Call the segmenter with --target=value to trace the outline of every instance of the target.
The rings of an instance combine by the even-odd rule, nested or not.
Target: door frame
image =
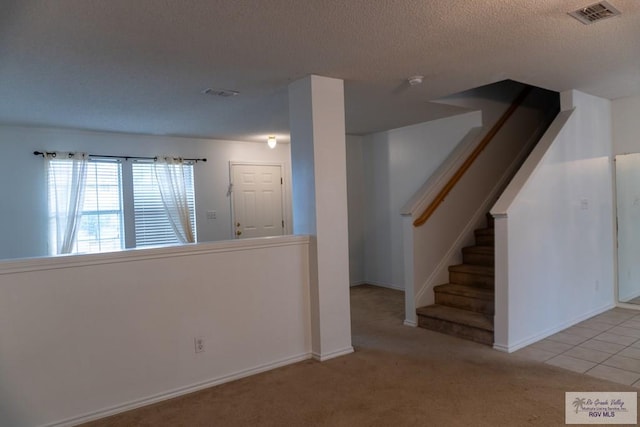
[[[614,281],[615,303],[617,307],[632,309],[637,311],[640,310],[640,305],[621,301],[619,297],[620,280],[619,257],[620,248],[619,247],[619,227],[618,204],[619,195],[617,178],[618,170],[617,158],[623,156],[631,154],[640,154],[636,152],[612,154],[612,164],[613,198],[614,216],[613,220],[614,242],[614,269],[615,267]]]
[[[281,175],[283,182],[281,186],[282,214],[285,225],[283,229],[283,235],[288,235],[292,234],[291,220],[290,215],[291,210],[290,189],[290,176],[288,170],[283,162],[258,161],[239,161],[229,160],[229,196],[231,217],[230,226],[230,231],[231,239],[236,240],[235,229],[234,193],[233,188],[233,166],[276,166],[280,167]]]

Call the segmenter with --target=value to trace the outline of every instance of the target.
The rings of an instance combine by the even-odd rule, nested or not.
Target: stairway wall
[[[433,304],[434,300],[433,287],[447,282],[448,266],[461,263],[461,248],[470,245],[473,240],[472,230],[483,226],[485,215],[520,163],[550,121],[549,113],[556,113],[552,105],[557,105],[557,94],[536,88],[499,132],[427,222],[419,228],[412,227],[413,220],[419,216],[433,198],[425,198],[407,210],[404,220],[405,253],[413,252],[413,256],[407,259],[405,269],[414,276],[407,279],[408,289],[406,304],[406,324],[415,325],[415,307]],[[497,119],[498,114],[493,122],[486,124],[472,147],[478,143]],[[461,163],[467,156],[463,154],[457,162]],[[445,178],[440,187],[436,186],[437,191],[447,182]],[[506,104],[505,109],[511,104],[511,100]],[[458,168],[453,166],[451,174]]]
[[[508,107],[522,88],[523,84],[512,81],[503,81],[433,101],[459,107],[460,114],[447,118],[363,136],[347,135],[347,170],[349,215],[350,281],[351,285],[367,283],[403,290],[407,279],[405,275],[402,219],[400,213],[415,194],[420,193],[430,177],[438,174],[439,170],[461,145],[465,145],[469,133],[484,126],[491,126]]]
[[[451,117],[365,136],[361,138],[351,136],[347,140],[347,155],[350,241],[351,263],[351,284],[368,283],[402,290],[404,281],[402,246],[402,223],[400,212],[402,206],[458,145],[470,129],[480,126],[481,114],[478,110]],[[355,271],[362,273],[358,278]],[[362,254],[362,258],[358,259],[358,253]]]
[[[364,215],[364,193],[365,189],[364,185],[363,162],[363,137],[355,135],[346,135],[347,182],[348,227],[349,243],[349,255],[350,285],[352,286],[364,283],[364,257],[365,239],[363,215]]]
[[[562,93],[563,111],[491,211],[496,217],[496,289],[495,348],[506,351],[514,351],[612,307],[614,303],[614,246],[613,185],[611,157],[612,146],[611,105],[610,101],[575,91]]]

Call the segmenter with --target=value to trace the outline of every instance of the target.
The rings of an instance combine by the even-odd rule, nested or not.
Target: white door
[[[616,182],[618,258],[618,301],[623,302],[640,304],[640,153],[620,155],[615,157],[616,177]]]
[[[283,199],[282,192],[283,184],[281,166],[277,165],[231,164],[232,204],[234,221],[233,225],[236,238],[249,238],[284,235]]]

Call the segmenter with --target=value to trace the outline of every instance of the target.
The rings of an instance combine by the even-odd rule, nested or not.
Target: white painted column
[[[352,352],[350,318],[348,232],[344,95],[342,80],[311,75],[289,85],[289,108],[291,136],[293,230],[295,234],[308,234],[312,236],[310,255],[312,335],[312,349],[314,357],[322,361]]]

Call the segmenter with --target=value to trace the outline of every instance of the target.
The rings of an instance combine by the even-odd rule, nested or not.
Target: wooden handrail
[[[473,163],[476,159],[487,146],[510,117],[521,104],[533,88],[527,85],[520,93],[510,106],[485,136],[482,140],[438,194],[425,210],[413,223],[414,227],[419,227],[425,223],[435,211]]]

